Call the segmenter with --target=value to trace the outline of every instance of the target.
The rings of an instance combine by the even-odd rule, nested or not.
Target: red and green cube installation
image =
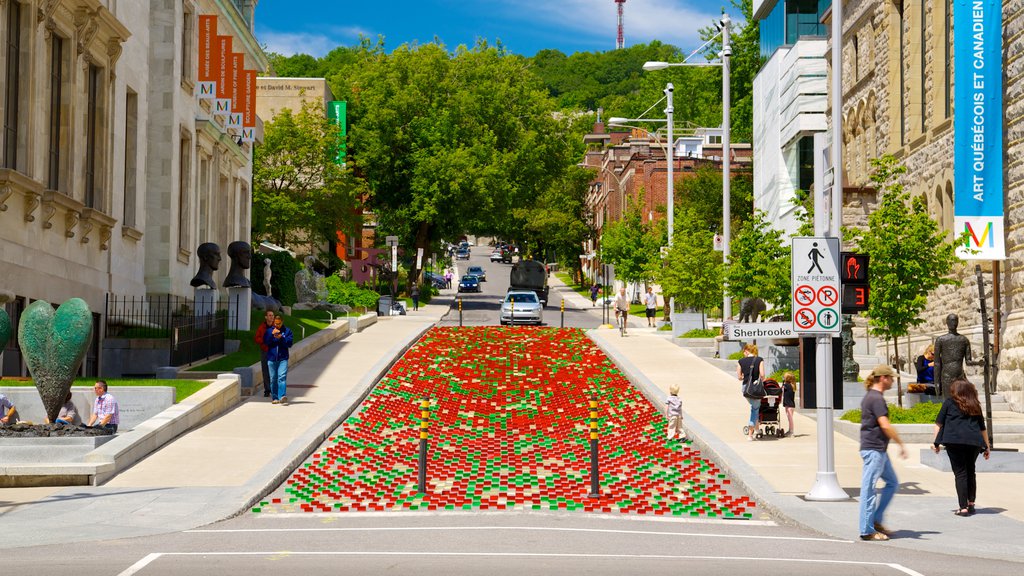
[[[283,487],[252,510],[258,512],[331,511],[542,509],[736,518],[751,518],[754,502],[736,491],[719,467],[687,443],[666,440],[666,419],[618,370],[582,330],[515,327],[435,327],[410,349],[377,385],[355,414],[346,420],[324,446],[290,476]],[[597,396],[599,419],[600,498],[590,498],[589,397]],[[427,493],[417,492],[420,401],[425,398],[430,400]]]

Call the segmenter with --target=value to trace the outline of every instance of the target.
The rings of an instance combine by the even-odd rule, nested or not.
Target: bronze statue
[[[193,287],[205,287],[216,290],[217,286],[212,275],[214,271],[218,269],[221,261],[221,254],[220,247],[214,243],[208,242],[200,245],[197,249],[197,255],[200,261],[200,268],[190,283]]]
[[[957,314],[948,314],[946,321],[949,332],[937,338],[934,343],[934,369],[936,392],[938,396],[945,397],[950,384],[957,379],[966,379],[963,364],[976,366],[983,364],[983,360],[972,360],[970,343],[967,337],[957,333],[957,329],[959,320]]]
[[[228,245],[227,252],[231,262],[228,274],[224,282],[224,287],[250,287],[250,282],[244,272],[251,267],[252,250],[249,244],[243,241],[235,241]]]

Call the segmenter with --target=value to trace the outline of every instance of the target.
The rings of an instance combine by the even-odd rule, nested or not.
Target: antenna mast
[[[618,20],[617,33],[617,40],[616,49],[620,49],[624,48],[624,38],[623,15],[623,11],[625,0],[614,0],[617,5],[617,16]]]

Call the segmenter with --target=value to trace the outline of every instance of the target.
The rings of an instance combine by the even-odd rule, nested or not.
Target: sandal
[[[965,509],[961,509],[954,511],[954,515],[962,517],[966,517],[971,515],[971,511],[967,508],[963,508]]]
[[[976,513],[975,505],[972,503],[968,505],[967,509],[970,515],[971,513],[972,515]]]
[[[861,540],[870,541],[887,541],[891,538],[880,532],[874,532],[874,533],[860,536]]]

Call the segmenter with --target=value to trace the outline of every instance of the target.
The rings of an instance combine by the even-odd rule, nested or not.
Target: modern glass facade
[[[767,17],[760,21],[760,40],[762,57],[769,58],[779,46],[795,44],[801,37],[823,37],[828,35],[827,27],[820,22],[824,12],[831,7],[831,0],[778,0],[776,4]]]

